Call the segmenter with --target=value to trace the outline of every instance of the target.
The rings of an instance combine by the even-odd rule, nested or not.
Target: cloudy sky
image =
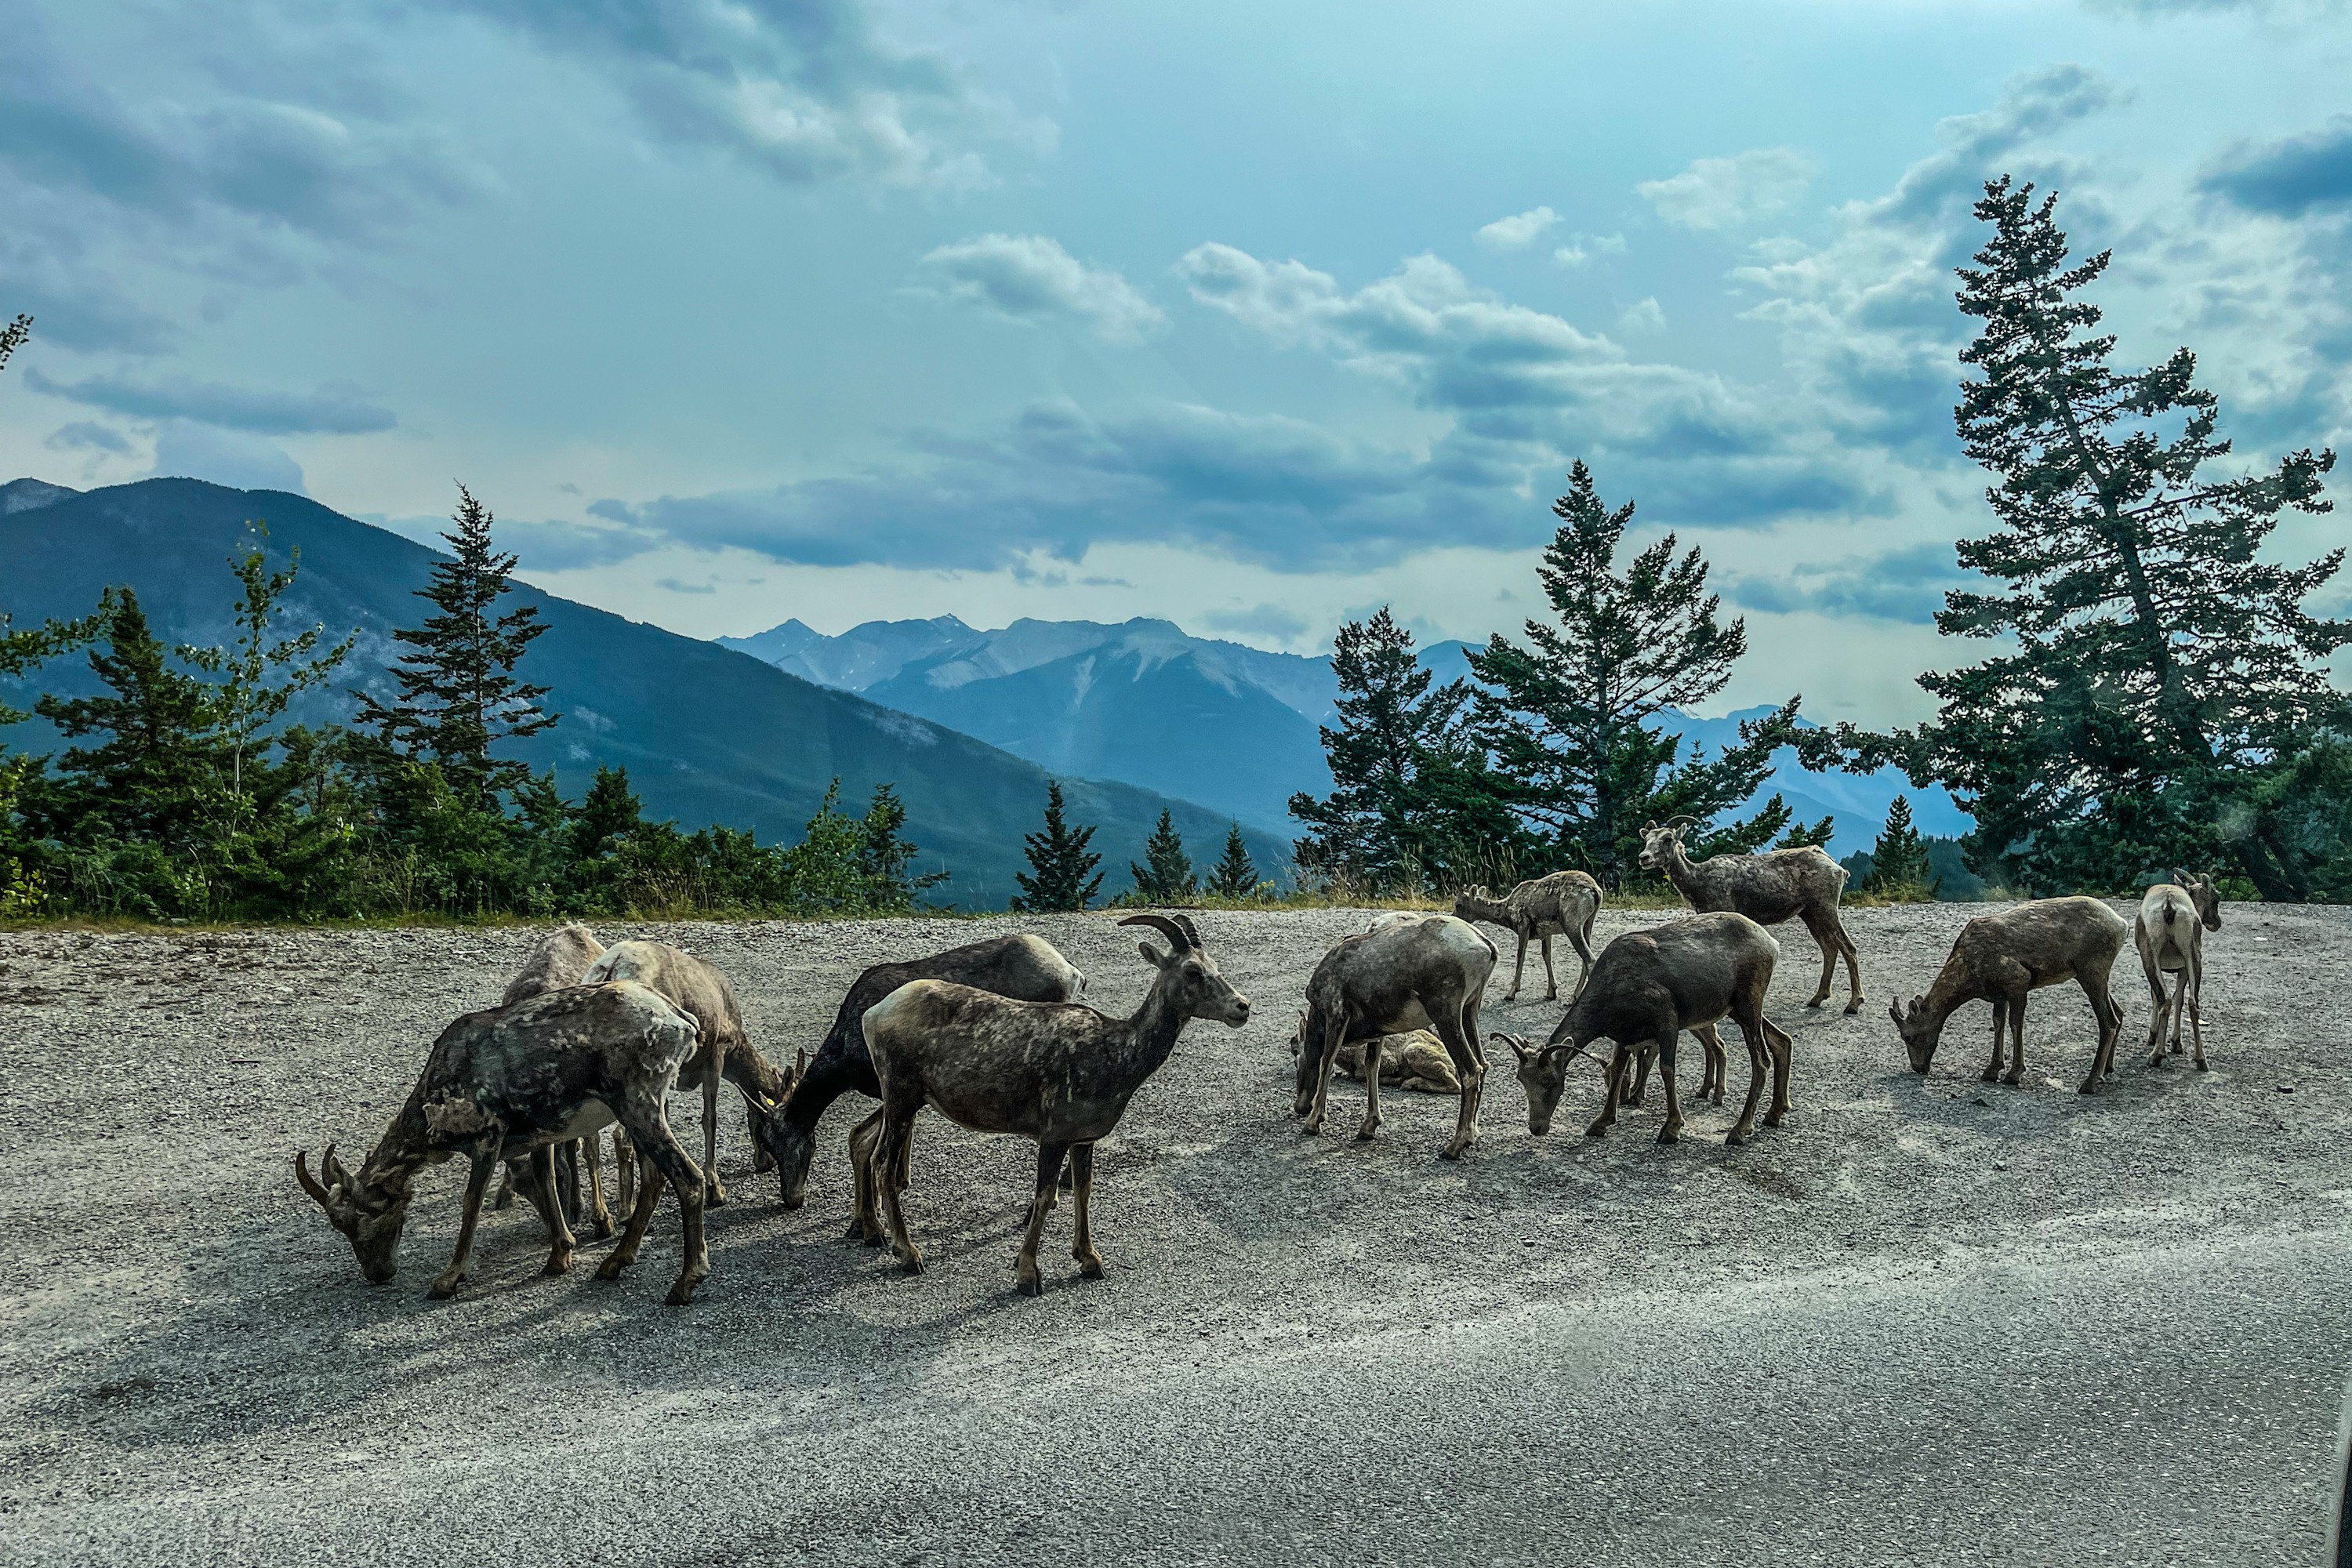
[[[1533,562],[1570,458],[1708,552],[1756,647],[1727,702],[1804,693],[1816,717],[1885,721],[1922,710],[1911,675],[1953,658],[1927,626],[1984,484],[1954,453],[1952,266],[1978,242],[1968,204],[1988,172],[2054,183],[2078,247],[2118,255],[2100,300],[2133,361],[2194,345],[2245,453],[2346,441],[2352,427],[2352,18],[2343,4],[2180,0],[1417,5],[782,0],[446,0],[322,7],[263,0],[0,0],[0,313],[34,312],[37,339],[0,381],[0,469],[84,487],[163,473],[287,489],[419,535],[468,482],[549,589],[697,635],[750,632],[794,616],[830,632],[875,616],[1173,618],[1195,632],[1312,652],[1341,617],[1388,601],[1425,636],[1479,637],[1529,613]],[[2308,553],[2346,529],[2336,518],[2293,526],[2282,542]]]

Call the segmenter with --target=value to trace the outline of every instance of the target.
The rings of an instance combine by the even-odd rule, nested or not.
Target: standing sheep
[[[2170,1054],[2179,1054],[2183,1007],[2190,1019],[2194,1046],[2193,1064],[2198,1070],[2207,1070],[2201,1031],[2202,939],[2204,931],[2221,929],[2221,900],[2211,874],[2200,878],[2176,868],[2172,883],[2151,886],[2142,900],[2135,921],[2134,940],[2152,995],[2152,1014],[2147,1042],[2151,1067],[2162,1066],[2166,1054],[2163,1037],[2169,1020]],[[2161,976],[2168,971],[2179,976],[2168,1006]]]
[[[2032,901],[2001,912],[1976,917],[1965,925],[1929,993],[1889,1009],[1915,1072],[1927,1073],[1946,1021],[1958,1007],[1977,999],[1990,1001],[1995,1017],[1991,1058],[1981,1077],[1988,1083],[2002,1076],[2002,1032],[2005,1020],[2012,1047],[2005,1083],[2018,1086],[2023,1072],[2022,1025],[2029,993],[2072,979],[2080,984],[2098,1021],[2099,1036],[2093,1063],[2079,1092],[2092,1094],[2111,1069],[2123,1014],[2109,990],[2112,967],[2129,929],[2118,914],[2096,898],[2071,897]]]
[[[1512,983],[1504,1000],[1515,1000],[1518,994],[1529,940],[1538,939],[1548,983],[1546,1001],[1559,998],[1552,962],[1551,940],[1554,935],[1566,935],[1581,961],[1578,989],[1590,978],[1594,958],[1590,945],[1594,921],[1603,898],[1597,880],[1580,870],[1565,870],[1517,884],[1507,896],[1497,900],[1481,884],[1456,892],[1454,915],[1466,921],[1484,921],[1513,931],[1518,942]]]
[[[1735,911],[1768,927],[1795,917],[1802,921],[1821,950],[1823,964],[1820,984],[1807,1006],[1821,1006],[1832,993],[1840,955],[1846,961],[1851,997],[1843,1012],[1857,1015],[1865,1000],[1855,946],[1841,923],[1839,904],[1849,873],[1818,846],[1749,855],[1717,855],[1695,863],[1688,858],[1681,838],[1697,819],[1680,816],[1663,825],[1646,824],[1638,864],[1664,874],[1694,911]]]

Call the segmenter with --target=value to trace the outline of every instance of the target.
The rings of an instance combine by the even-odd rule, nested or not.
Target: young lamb
[[[1604,1106],[1587,1133],[1600,1137],[1612,1125],[1637,1058],[1654,1049],[1666,1101],[1666,1118],[1657,1141],[1678,1142],[1683,1124],[1675,1083],[1676,1046],[1682,1030],[1698,1031],[1727,1016],[1738,1026],[1749,1055],[1750,1075],[1744,1108],[1725,1142],[1738,1145],[1752,1136],[1769,1051],[1774,1094],[1763,1125],[1777,1127],[1790,1110],[1789,1083],[1793,1041],[1762,1013],[1779,955],[1778,942],[1746,916],[1727,911],[1696,915],[1622,935],[1602,950],[1591,980],[1540,1049],[1517,1037],[1504,1036],[1518,1058],[1517,1076],[1528,1095],[1530,1133],[1546,1134],[1562,1092],[1568,1064],[1593,1040],[1607,1037],[1615,1045],[1607,1066]]]
[[[1849,873],[1818,846],[1749,855],[1717,855],[1696,863],[1689,859],[1681,840],[1696,818],[1679,816],[1665,823],[1644,826],[1639,865],[1663,873],[1694,911],[1735,911],[1768,927],[1795,918],[1804,924],[1821,950],[1823,969],[1816,993],[1805,1005],[1820,1007],[1832,993],[1839,957],[1845,961],[1851,987],[1846,1015],[1858,1014],[1864,999],[1856,948],[1842,923],[1838,907]]]
[[[2004,1018],[2012,1047],[2006,1084],[2019,1085],[2023,1070],[2023,1021],[2028,993],[2072,979],[2080,984],[2098,1020],[2099,1036],[2093,1063],[2079,1092],[2093,1093],[2111,1071],[2123,1014],[2110,992],[2111,970],[2129,929],[2119,915],[2095,897],[2068,897],[2032,901],[2001,912],[1976,917],[1965,925],[1929,993],[1890,1010],[1915,1072],[1927,1073],[1946,1021],[1959,1006],[1981,998],[1993,1004],[1994,1027],[1991,1058],[1981,1077],[1988,1083],[2001,1076]]]
[[[1453,1095],[1460,1093],[1460,1080],[1443,1041],[1431,1030],[1418,1029],[1378,1038],[1376,1061],[1382,1086],[1432,1094]],[[1365,1079],[1367,1050],[1375,1041],[1356,1041],[1342,1046],[1336,1060],[1339,1070],[1360,1082]],[[1307,1013],[1302,1010],[1289,1044],[1294,1061],[1303,1050]]]
[[[1579,991],[1590,977],[1594,959],[1590,945],[1593,923],[1603,898],[1597,880],[1580,870],[1565,870],[1517,884],[1507,896],[1497,900],[1482,884],[1457,892],[1453,913],[1459,919],[1496,924],[1513,931],[1518,942],[1513,980],[1504,1000],[1517,998],[1530,938],[1539,940],[1548,984],[1546,1001],[1559,998],[1552,962],[1551,938],[1566,934],[1580,960]]]
[[[547,1226],[552,1247],[545,1272],[568,1272],[575,1243],[552,1193],[551,1146],[618,1121],[680,1194],[685,1242],[681,1271],[667,1299],[684,1305],[709,1268],[704,1241],[701,1173],[673,1136],[665,1117],[665,1096],[700,1043],[695,1019],[653,991],[632,983],[562,988],[457,1019],[438,1037],[407,1100],[355,1174],[341,1165],[330,1142],[316,1177],[299,1151],[294,1161],[297,1180],[351,1243],[365,1279],[377,1285],[392,1279],[415,1172],[461,1154],[470,1162],[458,1239],[451,1262],[432,1283],[431,1295],[447,1298],[467,1278],[472,1243],[489,1173],[503,1160],[529,1158],[534,1177],[528,1191]],[[597,1273],[612,1280],[636,1259],[662,1184],[646,1181],[621,1240]]]
[[[2134,940],[2152,995],[2152,1014],[2147,1042],[2151,1067],[2162,1067],[2166,1055],[2164,1036],[2169,1020],[2170,1054],[2180,1054],[2182,1013],[2185,1007],[2190,1022],[2194,1045],[2193,1064],[2198,1070],[2208,1069],[2201,1036],[2202,938],[2205,931],[2221,929],[2221,899],[2211,874],[2200,878],[2176,868],[2172,883],[2151,886],[2141,902],[2135,921]],[[2168,1005],[2161,977],[2168,971],[2179,975]]]

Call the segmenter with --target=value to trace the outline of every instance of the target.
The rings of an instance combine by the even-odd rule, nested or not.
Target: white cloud
[[[1664,331],[1666,325],[1666,319],[1662,307],[1654,297],[1648,297],[1626,308],[1620,313],[1619,324],[1622,331],[1637,333],[1650,333]]]
[[[1113,269],[1086,266],[1050,237],[987,234],[940,247],[923,257],[919,266],[936,278],[950,297],[975,302],[1004,319],[1030,324],[1051,320],[1075,321],[1105,342],[1131,345],[1165,329],[1166,315]]]
[[[1787,210],[1801,197],[1817,171],[1813,161],[1793,149],[1779,147],[1747,151],[1730,158],[1700,158],[1679,175],[1638,184],[1634,189],[1665,221],[1699,232],[1739,227],[1758,218]]]
[[[1567,268],[1579,268],[1599,256],[1622,255],[1626,249],[1626,242],[1622,233],[1603,236],[1579,235],[1569,243],[1555,249],[1553,258],[1556,263]]]
[[[1560,222],[1559,216],[1548,205],[1540,205],[1530,210],[1487,224],[1476,231],[1475,237],[1482,246],[1499,250],[1524,249]]]

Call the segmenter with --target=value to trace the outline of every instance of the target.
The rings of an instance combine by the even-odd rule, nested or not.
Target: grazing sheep
[[[477,1221],[490,1172],[501,1160],[529,1158],[535,1177],[528,1188],[551,1238],[547,1274],[568,1272],[575,1242],[552,1194],[551,1146],[618,1121],[679,1194],[684,1225],[683,1268],[667,1300],[684,1305],[708,1272],[700,1173],[669,1131],[664,1103],[680,1068],[700,1046],[695,1019],[650,989],[629,983],[562,988],[457,1019],[436,1038],[412,1093],[355,1175],[341,1165],[330,1142],[315,1178],[299,1151],[293,1161],[298,1181],[352,1244],[364,1279],[378,1285],[393,1279],[414,1175],[420,1168],[463,1154],[470,1163],[459,1236],[451,1262],[432,1283],[431,1295],[446,1299],[467,1279]],[[597,1272],[611,1280],[635,1260],[661,1186],[646,1181],[620,1242]]]
[[[689,1091],[699,1089],[703,1096],[705,1203],[713,1207],[723,1205],[728,1197],[716,1168],[717,1110],[720,1081],[733,1082],[743,1096],[755,1145],[762,1115],[760,1106],[782,1100],[791,1083],[751,1044],[732,987],[716,968],[690,953],[666,943],[626,940],[604,952],[583,978],[585,984],[626,980],[642,984],[663,994],[696,1019],[701,1032],[702,1048],[680,1071],[678,1088]],[[623,1206],[631,1201],[626,1184],[632,1170],[623,1169]]]
[[[1431,1030],[1420,1029],[1380,1038],[1377,1060],[1381,1081],[1385,1086],[1433,1094],[1459,1095],[1460,1080],[1442,1040]],[[1368,1041],[1355,1041],[1342,1047],[1336,1060],[1339,1070],[1361,1082],[1364,1079]],[[1302,1051],[1307,1013],[1302,1011],[1289,1044],[1295,1059]]]
[[[2073,979],[2081,985],[2098,1020],[2099,1037],[2092,1067],[2079,1091],[2089,1095],[2110,1072],[2124,1013],[2109,991],[2112,967],[2130,928],[2103,901],[2086,896],[2034,900],[2000,912],[1979,916],[1967,922],[1928,994],[1889,1010],[1916,1073],[1927,1073],[1946,1021],[1959,1006],[1981,998],[1993,1005],[1994,1027],[1991,1058],[1981,1077],[1988,1083],[2001,1076],[2003,1025],[2006,1021],[2012,1049],[2006,1084],[2019,1085],[2023,1070],[2023,1021],[2028,993]]]
[[[2202,938],[2205,931],[2221,929],[2221,899],[2211,873],[2200,878],[2176,868],[2172,883],[2150,887],[2138,908],[2133,938],[2152,993],[2152,1014],[2147,1042],[2151,1067],[2162,1067],[2166,1054],[2163,1037],[2169,1019],[2170,1054],[2180,1054],[2182,1010],[2189,1014],[2194,1044],[2193,1064],[2199,1071],[2208,1069],[2201,1036]],[[2168,1006],[2161,975],[2168,971],[2179,973],[2175,990]]]
[[[553,930],[532,947],[499,1000],[502,1006],[552,990],[577,985],[605,948],[587,927],[574,921]],[[558,1145],[553,1156],[559,1191],[568,1221],[576,1226],[583,1218],[579,1199],[581,1155],[584,1152],[592,1204],[590,1216],[597,1237],[610,1237],[614,1229],[603,1189],[599,1145],[601,1133]],[[527,1162],[516,1161],[506,1165],[491,1206],[500,1211],[511,1205],[517,1183],[530,1179]],[[616,1134],[615,1173],[635,1173],[635,1157]],[[627,1188],[624,1186],[622,1203],[627,1207]]]
[[[1639,864],[1663,873],[1694,911],[1735,911],[1768,927],[1796,917],[1804,924],[1821,950],[1823,968],[1817,991],[1806,1005],[1819,1007],[1832,993],[1839,956],[1846,961],[1851,994],[1844,1013],[1858,1014],[1864,1000],[1856,948],[1842,924],[1838,905],[1849,874],[1820,847],[1811,847],[1750,855],[1718,855],[1695,863],[1688,858],[1681,838],[1696,819],[1680,816],[1663,825],[1646,824]]]
[[[1504,1036],[1518,1058],[1517,1076],[1528,1095],[1530,1133],[1546,1134],[1563,1089],[1567,1067],[1595,1038],[1612,1040],[1603,1109],[1587,1132],[1599,1137],[1612,1125],[1636,1060],[1654,1049],[1666,1101],[1666,1117],[1657,1142],[1676,1142],[1683,1124],[1675,1078],[1677,1041],[1685,1028],[1710,1037],[1712,1026],[1728,1015],[1739,1028],[1749,1056],[1750,1074],[1745,1105],[1725,1142],[1738,1145],[1752,1136],[1769,1051],[1774,1094],[1763,1125],[1778,1127],[1788,1111],[1792,1039],[1763,1015],[1763,1005],[1779,957],[1779,944],[1759,924],[1738,913],[1715,911],[1620,935],[1599,956],[1592,977],[1540,1049],[1517,1036]],[[1708,1055],[1719,1096],[1721,1045],[1718,1038]]]
[[[1557,1000],[1559,993],[1552,964],[1551,938],[1566,934],[1580,960],[1579,991],[1589,978],[1594,961],[1590,944],[1593,923],[1603,897],[1596,879],[1580,870],[1565,870],[1517,884],[1507,896],[1497,900],[1481,884],[1457,892],[1453,913],[1458,919],[1496,924],[1513,931],[1518,942],[1513,980],[1504,1000],[1517,998],[1529,940],[1538,939],[1548,983],[1546,1000]]]
[[[1294,1108],[1308,1134],[1319,1134],[1324,1121],[1330,1077],[1344,1045],[1364,1041],[1367,1110],[1356,1137],[1369,1141],[1379,1125],[1381,1040],[1411,1030],[1432,1029],[1444,1045],[1462,1087],[1455,1134],[1441,1152],[1445,1159],[1458,1159],[1474,1142],[1486,1065],[1476,1016],[1498,954],[1493,943],[1466,921],[1446,915],[1381,917],[1370,931],[1343,939],[1324,956],[1307,984],[1307,1017],[1301,1023]]]
[[[851,984],[823,1042],[787,1100],[761,1126],[759,1138],[779,1169],[783,1207],[802,1207],[815,1149],[815,1131],[824,1111],[841,1096],[853,1091],[879,1100],[880,1088],[859,1022],[866,1012],[900,986],[919,978],[942,980],[1026,1002],[1075,1002],[1083,995],[1087,978],[1042,936],[1017,933],[969,943],[920,959],[870,966]],[[850,1137],[852,1173],[861,1173],[881,1119],[879,1110],[855,1127]],[[882,1239],[878,1215],[861,1189],[850,1235],[877,1242]]]
[[[909,1273],[920,1272],[921,1256],[908,1236],[895,1173],[903,1168],[914,1121],[927,1104],[971,1130],[1026,1136],[1038,1143],[1037,1179],[1015,1273],[1021,1294],[1034,1296],[1043,1289],[1034,1257],[1065,1155],[1074,1173],[1076,1258],[1084,1278],[1099,1278],[1104,1267],[1090,1240],[1089,1210],[1095,1142],[1115,1129],[1134,1093],[1167,1060],[1186,1021],[1210,1017],[1237,1027],[1247,1022],[1251,1004],[1224,980],[1187,917],[1140,913],[1118,923],[1155,928],[1171,941],[1169,952],[1141,942],[1139,952],[1158,972],[1136,1014],[1118,1020],[1082,1004],[1026,1003],[946,982],[919,979],[898,988],[864,1016],[863,1030],[882,1093],[885,1121],[869,1160],[895,1251]]]

